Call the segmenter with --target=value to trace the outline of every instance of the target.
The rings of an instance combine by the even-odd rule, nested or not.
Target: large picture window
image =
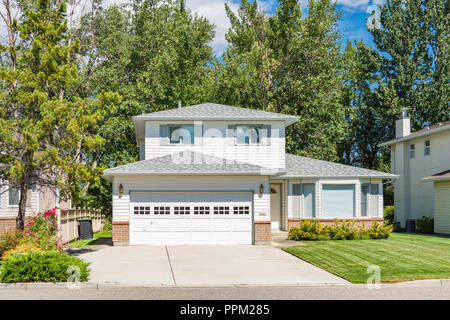
[[[322,218],[341,218],[354,217],[355,213],[355,185],[323,185],[322,190]]]

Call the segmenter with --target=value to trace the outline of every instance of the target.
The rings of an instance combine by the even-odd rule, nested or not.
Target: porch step
[[[271,234],[272,236],[272,241],[280,241],[287,240],[288,238],[288,232],[279,230],[272,230]]]

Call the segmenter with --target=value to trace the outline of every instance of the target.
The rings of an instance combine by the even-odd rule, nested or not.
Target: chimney
[[[180,110],[181,106],[181,100],[178,100],[178,107]]]
[[[407,136],[411,133],[410,130],[410,119],[407,115],[407,108],[402,108],[401,119],[397,120],[396,123],[396,138],[401,138]]]

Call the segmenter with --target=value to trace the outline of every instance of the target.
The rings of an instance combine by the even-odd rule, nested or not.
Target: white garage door
[[[132,192],[131,197],[131,203],[130,244],[150,244],[154,245],[177,244],[252,244],[252,194],[248,192],[139,192]]]

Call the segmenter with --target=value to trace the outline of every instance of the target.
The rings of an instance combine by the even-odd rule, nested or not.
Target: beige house
[[[427,181],[432,181],[434,189],[434,229],[435,233],[441,233],[450,234],[450,170],[449,170],[427,177],[422,180]]]
[[[450,189],[445,187],[447,177],[438,178],[434,176],[450,169],[450,122],[441,123],[410,133],[410,120],[403,109],[402,118],[396,121],[396,138],[381,144],[380,146],[389,146],[391,150],[391,172],[400,176],[394,183],[394,191],[395,219],[404,226],[407,219],[415,219],[423,216],[436,217],[436,232],[442,232],[439,225],[441,220],[438,216],[446,210],[447,220],[450,215],[448,201],[445,209],[441,198],[450,198]],[[450,227],[447,227],[446,232],[450,234]]]
[[[2,181],[0,178],[0,235],[14,230],[16,226],[16,219],[18,212],[18,207],[20,196],[20,191],[14,188],[10,188],[7,181]],[[61,201],[57,191],[47,188],[38,188],[32,187],[28,192],[25,215],[28,217],[38,212],[42,212],[57,207],[64,209],[68,209],[71,205],[70,201]]]

